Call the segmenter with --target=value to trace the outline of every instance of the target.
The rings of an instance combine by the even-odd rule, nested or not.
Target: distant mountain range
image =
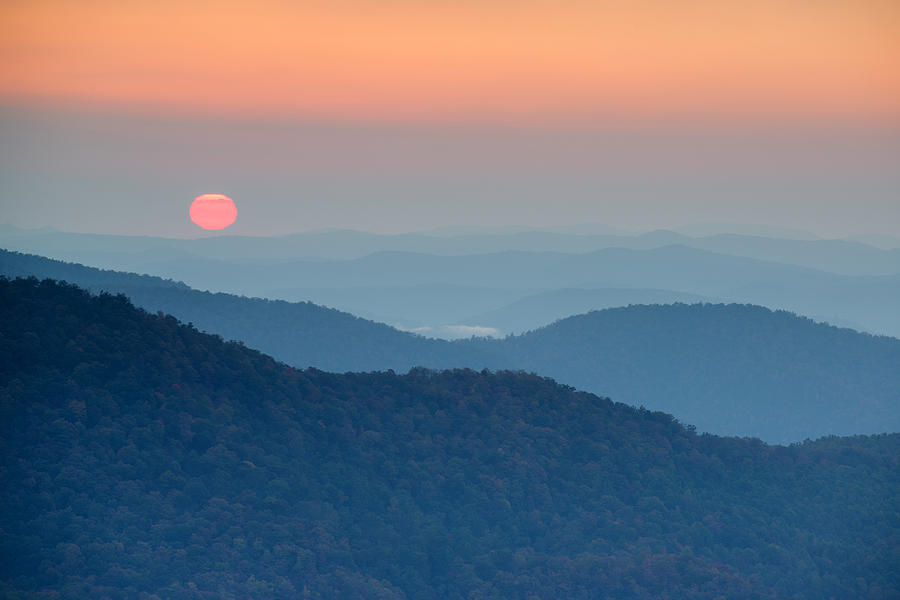
[[[846,275],[900,275],[900,241],[892,246],[887,235],[849,239],[799,239],[777,236],[778,228],[747,230],[762,233],[772,231],[770,236],[729,233],[694,235],[665,230],[637,234],[617,233],[586,233],[576,228],[534,229],[447,228],[430,232],[387,235],[348,230],[328,230],[274,237],[222,236],[189,239],[68,233],[51,230],[25,230],[7,226],[0,228],[0,247],[119,269],[144,271],[142,266],[173,259],[201,258],[232,261],[350,260],[381,252],[400,252],[449,256],[518,252],[584,254],[610,248],[649,250],[675,245],[718,253],[806,267]],[[684,231],[711,232],[709,228],[689,228]],[[584,231],[598,231],[595,226]],[[864,243],[870,238],[875,244]]]
[[[549,291],[526,296],[502,307],[480,314],[466,317],[461,321],[468,323],[487,323],[501,331],[514,334],[518,334],[533,330],[567,317],[590,312],[595,310],[639,304],[708,303],[718,301],[710,297],[663,290],[628,288],[602,288],[592,289],[570,288]]]
[[[32,275],[62,279],[100,291],[122,292],[151,312],[162,311],[226,339],[235,339],[298,367],[313,366],[335,372],[394,369],[403,372],[414,366],[524,369],[637,406],[666,411],[704,431],[759,437],[770,442],[791,442],[828,435],[900,431],[900,340],[836,328],[794,315],[753,306],[708,304],[629,307],[577,315],[524,335],[494,341],[481,339],[455,342],[423,338],[341,312],[307,303],[291,303],[201,292],[173,282],[121,273],[113,273],[12,252],[0,252],[0,273],[10,276]]]
[[[417,599],[596,598],[599,591],[608,600],[896,597],[900,592],[897,570],[900,435],[831,439],[773,448],[754,440],[700,436],[665,414],[626,406],[523,373],[456,370],[341,375],[291,369],[239,344],[228,344],[168,317],[138,311],[125,298],[93,295],[52,281],[0,280],[0,532],[0,595],[7,598],[257,598],[263,600],[352,598]],[[666,339],[692,329],[741,349],[741,338],[769,342],[764,309],[712,306],[720,321],[743,315],[736,327],[708,321],[705,307],[669,308],[688,317],[682,328],[674,329],[648,306],[633,319],[660,333],[653,343],[668,355],[689,354],[697,340]],[[803,320],[775,314],[784,337],[804,335]],[[797,368],[794,351],[770,347],[783,374]],[[661,374],[674,390],[691,378],[679,374],[683,360]],[[842,332],[825,327],[815,341],[819,346],[845,342]],[[745,396],[767,407],[772,389],[760,383]],[[620,323],[624,310],[591,314],[590,318]],[[757,358],[731,352],[735,368]],[[526,336],[517,351],[526,352],[529,342],[551,343]],[[562,335],[565,328],[543,330],[542,336]],[[634,378],[651,376],[636,367]]]
[[[431,332],[435,329],[434,323],[443,323],[448,330],[457,323],[460,331],[466,330],[466,325],[494,330],[499,335],[520,333],[541,327],[562,318],[596,309],[634,304],[713,301],[711,297],[670,291],[634,288],[568,288],[539,292],[527,289],[443,284],[422,284],[407,286],[366,286],[347,288],[305,288],[273,290],[267,296],[292,301],[309,301],[410,330],[418,328]]]
[[[546,230],[492,230],[475,228],[415,234],[381,235],[355,231],[325,231],[270,238],[220,236],[192,240],[60,233],[50,230],[33,231],[0,227],[0,246],[105,268],[150,274],[183,282],[197,289],[293,301],[309,301],[408,329],[440,336],[450,332],[475,330],[516,333],[549,324],[571,306],[577,313],[584,304],[588,289],[619,289],[631,292],[612,292],[623,304],[646,302],[647,295],[660,294],[660,301],[696,299],[756,304],[795,312],[841,326],[900,338],[900,248],[886,249],[847,240],[804,240],[732,234],[692,237],[666,230],[637,235],[609,234],[583,235]],[[527,312],[519,302],[542,293],[549,304],[533,303]],[[595,308],[611,306],[598,296]]]
[[[364,285],[348,287],[309,287],[273,289],[262,295],[293,302],[307,301],[341,310],[406,329],[433,326],[459,324],[477,325],[489,322],[479,315],[487,311],[498,310],[534,293],[532,288],[502,288],[480,285],[433,283],[420,283],[411,285],[386,286],[380,285]],[[555,320],[550,312],[544,311],[535,315],[539,326]],[[502,334],[511,333],[518,330],[502,328]],[[561,316],[568,316],[575,313],[567,313]]]
[[[376,290],[386,303],[404,307],[411,287],[452,286],[495,290],[492,302],[483,302],[484,296],[468,295],[455,305],[456,312],[444,310],[441,303],[421,302],[417,320],[399,325],[414,326],[425,320],[427,324],[466,324],[491,326],[491,323],[460,323],[455,317],[461,307],[469,314],[484,314],[508,304],[514,292],[524,295],[566,288],[627,288],[664,290],[786,309],[823,319],[852,323],[870,332],[900,336],[900,311],[896,300],[900,297],[900,276],[845,276],[789,265],[708,252],[677,245],[648,250],[610,248],[586,254],[538,252],[508,252],[484,255],[442,256],[396,252],[384,252],[349,261],[233,262],[204,259],[173,259],[159,263],[146,272],[186,282],[193,287],[261,297],[278,297],[278,291],[299,283],[314,289],[355,288],[355,302],[342,304],[341,308],[362,312],[367,305],[367,290]],[[292,294],[293,301],[302,299]]]

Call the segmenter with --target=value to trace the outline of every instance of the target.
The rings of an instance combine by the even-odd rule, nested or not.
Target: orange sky
[[[169,2],[141,0],[4,0],[0,5],[0,103],[220,114],[253,118],[261,116],[363,120],[580,120],[591,117],[818,118],[873,122],[900,120],[900,3],[896,0],[638,0],[618,2],[563,0],[540,2],[501,0],[334,0],[327,2]]]

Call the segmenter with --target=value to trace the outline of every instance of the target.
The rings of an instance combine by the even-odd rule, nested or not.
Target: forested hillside
[[[123,292],[150,312],[163,311],[208,332],[236,340],[299,368],[313,367],[334,372],[384,370],[406,371],[412,367],[522,369],[636,406],[669,412],[707,432],[758,437],[770,443],[787,443],[829,435],[865,434],[900,431],[900,340],[832,327],[789,313],[749,305],[715,304],[630,306],[574,316],[527,334],[495,341],[482,339],[453,342],[423,338],[345,313],[307,303],[291,303],[196,291],[168,281],[128,274],[102,271],[32,256],[0,251],[0,274],[34,274],[40,277],[59,277],[97,291]]]
[[[778,448],[752,440],[700,436],[665,414],[632,408],[531,375],[457,370],[343,375],[295,370],[247,348],[199,332],[169,317],[137,311],[124,297],[92,296],[75,287],[34,280],[0,281],[0,549],[0,595],[10,598],[495,598],[894,598],[900,593],[897,569],[900,540],[900,435],[832,439]]]
[[[237,340],[297,367],[312,367],[335,372],[383,370],[405,371],[416,365],[443,366],[469,366],[474,351],[454,346],[444,341],[427,339],[343,312],[306,302],[287,302],[200,291],[160,278],[96,269],[35,256],[0,250],[0,274],[12,277],[27,275],[65,280],[96,292],[124,293],[138,306],[152,312],[162,311],[207,332],[217,334],[228,340]],[[489,360],[482,360],[482,366],[488,366]]]
[[[729,435],[752,435],[770,442],[785,443],[832,434],[841,435],[900,431],[900,339],[870,335],[817,323],[785,311],[774,311],[758,306],[730,304],[676,304],[614,308],[571,317],[530,333],[496,342],[481,341],[473,345],[481,350],[495,344],[507,363],[526,370],[533,370],[573,386],[635,405],[671,412],[702,430]]]
[[[139,287],[161,287],[190,290],[184,283],[158,277],[97,268],[74,263],[51,259],[46,257],[0,249],[0,274],[9,278],[34,276],[40,278],[48,278],[72,282],[87,289],[98,290],[129,289]]]

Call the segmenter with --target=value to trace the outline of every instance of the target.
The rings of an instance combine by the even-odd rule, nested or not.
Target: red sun
[[[219,230],[224,229],[233,224],[237,217],[237,209],[233,200],[227,196],[220,194],[203,194],[196,197],[190,207],[189,214],[192,221],[201,228],[209,230]]]

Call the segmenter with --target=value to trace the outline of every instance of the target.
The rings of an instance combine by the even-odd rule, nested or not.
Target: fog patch
[[[406,328],[398,327],[399,329],[417,334],[425,337],[445,339],[447,340],[464,339],[474,337],[484,337],[499,338],[503,337],[503,333],[498,329],[494,327],[471,325],[442,325],[440,326],[426,326],[414,328]]]

